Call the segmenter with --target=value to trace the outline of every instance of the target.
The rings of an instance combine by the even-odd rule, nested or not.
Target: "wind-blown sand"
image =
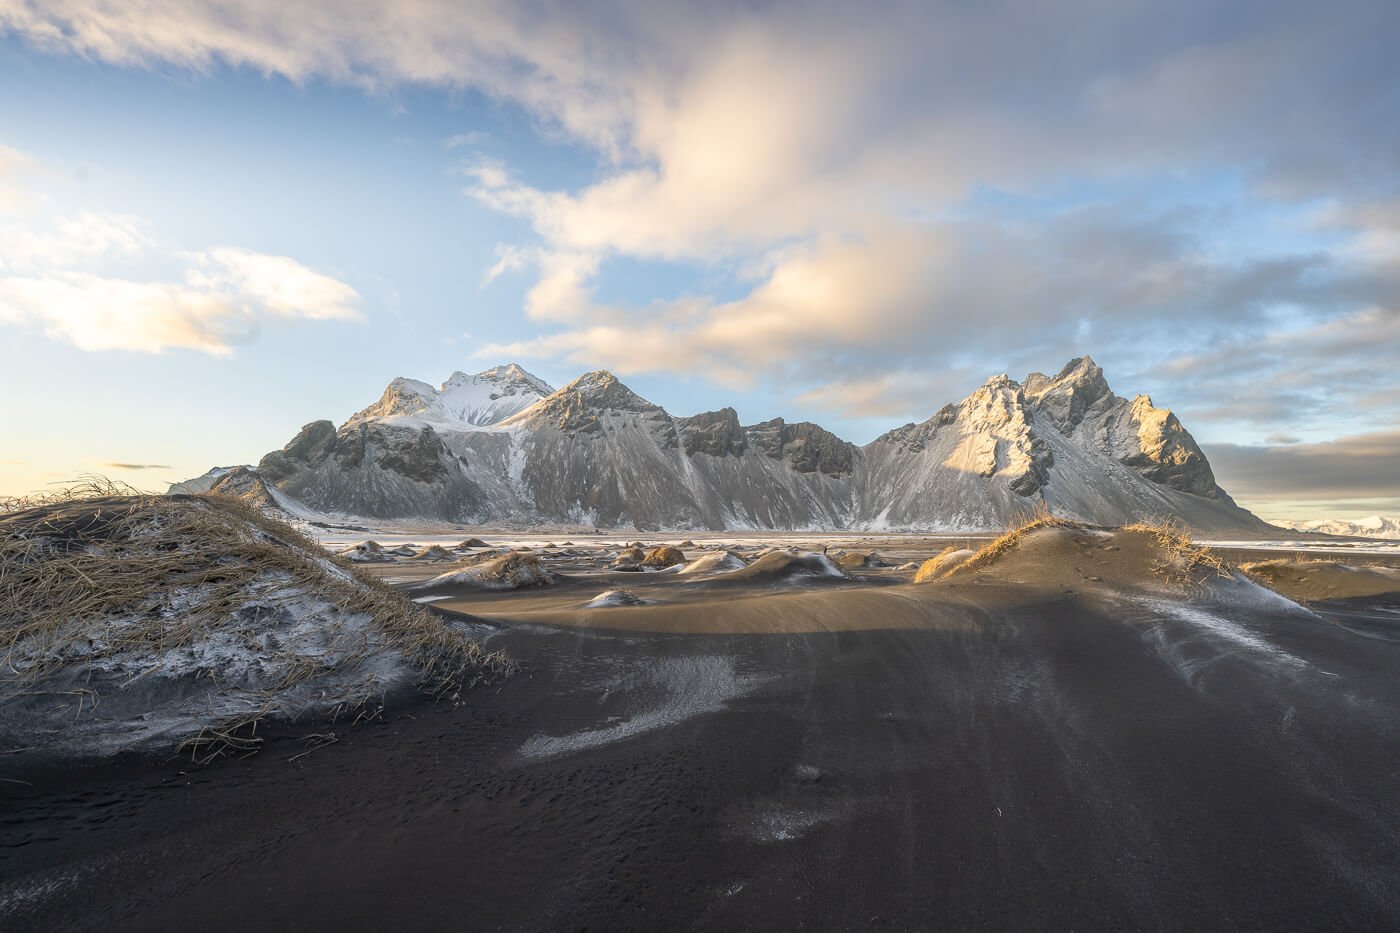
[[[1331,560],[1270,560],[1244,564],[1242,569],[1253,578],[1292,599],[1310,602],[1323,600],[1350,599],[1400,593],[1400,569],[1381,565],[1368,565]]]
[[[338,743],[317,749],[285,729],[257,756],[190,773],[183,764],[125,760],[82,772],[0,769],[7,818],[0,826],[0,924],[7,929],[205,928],[624,929],[1383,929],[1400,922],[1400,606],[1394,601],[1298,604],[1233,571],[1160,550],[1147,534],[1049,528],[986,563],[915,585],[912,571],[877,567],[840,577],[743,577],[607,571],[603,546],[533,550],[561,581],[514,592],[442,587],[439,602],[494,625],[485,646],[508,651],[521,673],[458,704],[423,704],[337,734]],[[376,570],[408,587],[445,569],[406,561]],[[950,541],[878,549],[892,564],[928,558]],[[584,609],[600,593],[622,587],[646,602]]]

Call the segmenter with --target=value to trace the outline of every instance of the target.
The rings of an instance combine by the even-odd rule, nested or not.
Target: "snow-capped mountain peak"
[[[477,374],[455,373],[438,388],[412,379],[395,379],[377,402],[337,429],[329,420],[310,423],[284,449],[267,454],[256,468],[271,495],[284,494],[314,509],[348,515],[517,524],[558,523],[656,528],[996,528],[1039,508],[1102,525],[1168,515],[1200,529],[1252,529],[1264,526],[1217,487],[1208,461],[1176,417],[1144,395],[1130,400],[1114,394],[1091,357],[1079,357],[1052,376],[1032,373],[1022,383],[998,374],[964,399],[859,448],[814,424],[776,419],[744,426],[732,408],[675,418],[602,369],[587,373],[555,391],[513,363]]]
[[[562,430],[591,432],[600,428],[599,416],[605,413],[629,413],[642,416],[648,423],[665,424],[670,435],[674,435],[670,417],[663,409],[634,392],[608,371],[596,370],[585,374],[526,409],[520,411],[502,422],[503,427],[512,429],[529,424],[550,424]]]
[[[587,373],[565,387],[559,394],[572,394],[580,396],[593,406],[609,409],[639,411],[649,411],[658,407],[634,392],[609,371],[599,370]]]
[[[553,393],[552,387],[516,364],[512,363],[474,374],[455,372],[436,389],[424,382],[400,377],[391,382],[378,402],[348,419],[351,424],[373,421],[410,425],[417,423],[447,427],[483,427],[496,424],[527,408]]]
[[[500,395],[511,395],[525,393],[533,393],[542,397],[553,393],[554,389],[542,380],[525,370],[516,363],[512,363],[502,366],[497,366],[476,374],[469,374],[459,371],[455,372],[440,386],[440,392],[444,393],[469,385],[490,385],[497,386]]]
[[[1332,519],[1328,520],[1293,521],[1280,521],[1275,524],[1294,530],[1312,532],[1349,537],[1366,537],[1400,539],[1400,517],[1372,516],[1355,520]]]

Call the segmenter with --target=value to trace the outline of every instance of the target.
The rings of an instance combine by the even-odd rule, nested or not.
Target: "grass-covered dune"
[[[103,483],[89,483],[43,498],[0,503],[0,748],[64,755],[99,755],[134,749],[189,748],[201,753],[256,745],[258,724],[267,719],[303,721],[358,714],[377,708],[393,691],[415,688],[454,697],[478,679],[508,671],[507,659],[483,650],[466,627],[424,609],[351,565],[328,555],[297,530],[238,500],[216,496],[152,496]]]

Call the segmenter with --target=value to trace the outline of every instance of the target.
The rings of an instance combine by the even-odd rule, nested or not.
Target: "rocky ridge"
[[[387,520],[415,518],[519,526],[562,524],[650,529],[964,529],[1001,527],[1036,509],[1096,524],[1114,525],[1140,519],[1169,518],[1206,530],[1262,530],[1266,527],[1220,489],[1204,454],[1174,414],[1141,395],[1131,400],[1114,395],[1099,367],[1088,356],[1073,360],[1054,376],[1032,373],[1022,382],[996,375],[961,402],[944,406],[924,422],[904,425],[859,448],[815,424],[777,419],[745,426],[731,407],[679,418],[635,393],[608,371],[589,372],[558,391],[513,364],[471,376],[457,373],[436,390],[426,383],[396,378],[378,401],[337,428],[329,420],[309,423],[282,449],[265,455],[254,473],[270,487],[314,511]]]

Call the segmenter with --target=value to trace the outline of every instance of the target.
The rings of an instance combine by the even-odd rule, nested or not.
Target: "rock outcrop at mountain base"
[[[309,423],[284,449],[266,455],[256,471],[276,491],[320,512],[380,519],[416,518],[516,526],[557,524],[664,529],[987,529],[1003,527],[1038,509],[1082,521],[1108,525],[1168,517],[1203,530],[1265,531],[1268,527],[1238,506],[1218,486],[1205,456],[1176,417],[1141,395],[1131,401],[1113,394],[1099,366],[1083,356],[1052,377],[1033,372],[1023,383],[997,375],[958,404],[944,406],[925,422],[900,427],[859,448],[816,425],[776,419],[744,427],[731,407],[679,419],[638,395],[608,372],[593,372],[524,404],[549,387],[513,364],[473,376],[456,374],[439,389],[411,380],[395,379],[378,402],[337,429],[326,421]],[[484,408],[479,397],[506,405]]]
[[[348,513],[374,518],[451,517],[455,520],[483,520],[492,513],[487,495],[469,476],[465,458],[449,449],[442,436],[430,427],[413,427],[362,421],[348,424],[337,432],[329,421],[309,423],[283,450],[271,452],[259,464],[257,473],[280,490],[313,509],[333,513]]]

